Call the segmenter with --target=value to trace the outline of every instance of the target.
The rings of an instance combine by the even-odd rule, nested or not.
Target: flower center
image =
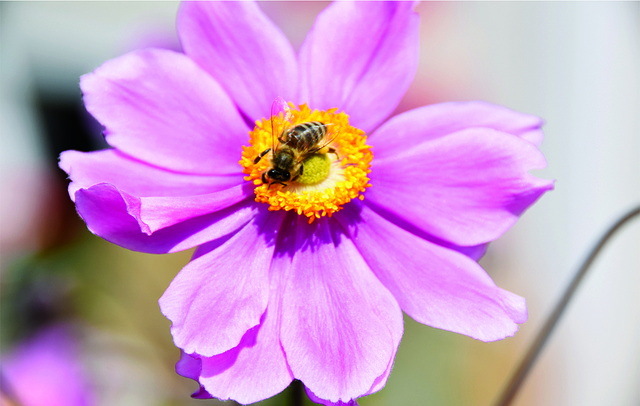
[[[256,121],[256,126],[250,133],[250,145],[243,147],[241,163],[247,180],[255,184],[256,201],[269,204],[269,210],[295,210],[298,214],[307,216],[310,224],[316,218],[330,216],[348,202],[357,197],[364,199],[362,194],[369,185],[370,162],[373,156],[363,131],[349,125],[346,113],[336,113],[337,108],[324,111],[310,110],[305,103],[297,109],[291,104],[286,114],[279,114],[266,119]]]

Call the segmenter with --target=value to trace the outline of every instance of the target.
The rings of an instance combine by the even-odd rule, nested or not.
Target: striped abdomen
[[[284,138],[284,143],[292,148],[302,151],[306,151],[316,146],[324,138],[327,133],[327,125],[320,122],[307,122],[296,126],[287,131]]]

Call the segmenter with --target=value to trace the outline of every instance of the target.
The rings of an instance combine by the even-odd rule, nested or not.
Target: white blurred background
[[[406,321],[406,332],[386,389],[361,401],[361,405],[491,405],[589,249],[610,224],[640,201],[640,2],[428,2],[417,6],[422,19],[420,71],[397,111],[443,101],[482,99],[545,118],[546,139],[541,147],[550,165],[535,175],[557,180],[556,190],[544,196],[505,237],[492,244],[482,263],[500,286],[527,298],[530,318],[514,338],[488,344]],[[209,404],[215,401],[191,401],[188,397],[195,384],[172,373],[179,353],[171,345],[168,322],[160,315],[156,301],[180,267],[188,261],[189,253],[160,257],[129,252],[93,237],[76,217],[65,190],[64,175],[55,168],[58,150],[100,148],[100,128],[82,113],[78,78],[107,60],[144,45],[179,48],[174,25],[177,2],[71,2],[1,2],[0,7],[0,171],[3,327],[2,350],[6,354],[30,328],[15,321],[24,309],[14,302],[23,284],[20,274],[65,274],[61,296],[72,304],[59,318],[78,326],[82,357],[97,405],[158,405]],[[517,398],[515,405],[579,406],[640,405],[640,220],[625,227],[599,257]],[[262,7],[298,48],[317,14],[327,3],[263,2]],[[284,395],[264,404],[285,404]]]

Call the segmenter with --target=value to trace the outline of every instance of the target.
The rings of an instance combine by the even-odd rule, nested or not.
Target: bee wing
[[[271,108],[272,139],[272,150],[275,154],[276,146],[280,144],[275,142],[285,131],[293,126],[292,120],[293,116],[290,108],[288,104],[282,97],[278,96],[274,101]],[[281,119],[276,119],[277,116]]]
[[[288,104],[282,97],[278,96],[274,101],[272,105],[271,112],[271,116],[277,116],[281,114],[285,121],[291,122],[292,116],[291,110]]]

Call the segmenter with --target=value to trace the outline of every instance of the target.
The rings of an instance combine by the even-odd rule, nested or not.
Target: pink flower
[[[281,31],[252,3],[183,3],[178,14],[177,27],[185,54],[153,48],[134,52],[107,62],[80,80],[85,106],[105,127],[106,141],[114,148],[90,153],[63,152],[60,164],[72,180],[68,190],[90,231],[124,248],[162,254],[198,246],[192,261],[178,274],[160,300],[161,311],[172,321],[171,334],[184,355],[176,367],[179,374],[198,380],[202,388],[194,397],[213,397],[251,403],[273,396],[288,386],[294,378],[303,381],[313,399],[326,404],[348,402],[381,389],[388,378],[403,330],[402,312],[427,325],[490,341],[511,337],[527,317],[525,299],[497,287],[477,262],[489,242],[503,234],[531,204],[554,185],[527,173],[547,165],[537,146],[542,140],[541,119],[482,102],[448,103],[422,107],[386,120],[411,82],[418,60],[418,17],[411,3],[334,3],[319,15],[297,56]],[[317,184],[295,179],[296,167],[285,183],[262,177],[274,164],[274,151],[257,160],[262,151],[288,142],[271,144],[271,123],[288,124],[270,116],[272,103],[277,96],[302,107],[292,110],[294,124],[312,121],[329,122],[328,130],[339,129],[334,154],[326,153],[329,175]],[[306,174],[313,165],[305,159]]]
[[[59,325],[43,330],[33,337],[23,342],[10,353],[2,358],[2,391],[11,396],[25,406],[86,406],[94,404],[94,397],[80,361],[80,355],[78,349],[78,343],[74,340],[67,326]]]

